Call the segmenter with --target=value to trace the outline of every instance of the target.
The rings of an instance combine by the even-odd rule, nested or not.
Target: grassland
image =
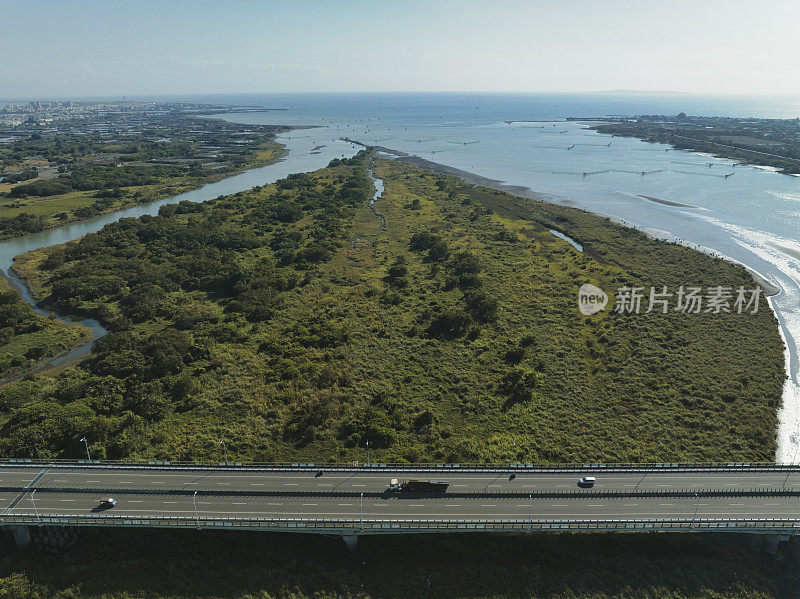
[[[93,456],[207,459],[219,451],[217,439],[227,438],[229,451],[241,460],[310,459],[318,462],[363,459],[366,440],[381,461],[587,461],[770,460],[775,452],[776,413],[784,379],[782,345],[773,313],[765,308],[755,314],[601,314],[584,318],[576,308],[577,287],[587,281],[611,291],[622,285],[754,286],[751,276],[740,267],[643,234],[582,211],[528,200],[380,159],[375,170],[385,181],[386,193],[373,207],[386,224],[366,205],[371,192],[362,156],[323,170],[202,204],[166,207],[158,217],[122,221],[77,242],[33,254],[16,265],[45,303],[59,310],[101,318],[113,332],[96,345],[90,360],[56,375],[43,375],[0,392],[3,403],[1,452],[5,455],[74,456],[82,435],[94,440]],[[559,230],[583,244],[582,253],[549,232]],[[39,442],[53,426],[62,433]]]

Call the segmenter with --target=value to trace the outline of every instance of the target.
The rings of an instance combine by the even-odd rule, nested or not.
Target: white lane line
[[[231,502],[233,506],[234,505],[246,505],[246,502]]]
[[[141,503],[144,501],[140,500],[128,500],[129,503]]]
[[[354,505],[352,504],[343,504],[339,503],[341,504],[337,504],[338,506],[343,507],[351,507]]]
[[[657,505],[662,506],[672,506],[675,504],[673,503],[660,503]]]
[[[318,504],[314,503],[304,503],[301,505],[306,506],[315,506]]]
[[[323,487],[330,487],[334,485],[331,483],[319,483],[318,486]]]
[[[298,483],[283,483],[283,486],[297,486],[300,484]]]
[[[279,503],[269,503],[269,502],[265,505],[275,506],[279,506],[283,504]]]
[[[410,507],[425,507],[425,504],[409,504]]]
[[[164,504],[176,504],[179,502],[175,501],[163,501]]]
[[[445,504],[446,507],[460,507],[460,504]]]
[[[744,506],[744,504],[740,503],[731,503],[728,505],[733,506]]]
[[[73,502],[76,500],[72,499],[61,499],[58,501],[65,502]]]
[[[637,503],[628,503],[626,504],[622,504],[626,507],[631,507],[638,506],[641,504]]]
[[[553,504],[553,507],[567,507],[567,504]]]
[[[264,486],[264,484],[262,483],[251,483],[250,486]]]
[[[496,504],[482,504],[481,507],[496,507]]]
[[[119,481],[120,484],[132,484],[132,481]]]
[[[588,504],[588,507],[603,507],[603,504]]]
[[[221,485],[229,485],[232,483],[226,482],[219,482],[216,484]]]
[[[99,480],[88,480],[85,482],[92,483],[98,483],[101,481]]]
[[[354,484],[351,486],[356,487],[365,487],[368,485],[364,484]]]

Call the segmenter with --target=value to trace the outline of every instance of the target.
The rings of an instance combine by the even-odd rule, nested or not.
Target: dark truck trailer
[[[399,485],[399,490],[403,492],[415,492],[419,493],[423,492],[434,493],[443,493],[447,491],[449,483],[442,481],[434,481],[415,479],[411,479],[403,482]]]

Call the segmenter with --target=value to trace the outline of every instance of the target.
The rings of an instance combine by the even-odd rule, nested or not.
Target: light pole
[[[697,499],[696,505],[694,513],[692,520],[691,528],[693,531],[694,527],[698,509],[699,507],[699,494],[695,493],[695,496]]]
[[[35,501],[35,494],[36,490],[33,490],[31,494],[31,501],[32,501],[37,520],[38,523],[40,523],[40,516],[39,516]]]
[[[87,439],[84,435],[81,440],[85,445],[87,456],[88,461],[91,461],[91,458]]]
[[[364,492],[360,493],[360,527],[363,532],[363,493]]]
[[[228,465],[229,463],[228,459],[227,448],[225,443],[224,440],[220,440],[219,443],[223,448],[224,450],[225,460],[225,464]]]
[[[194,491],[193,498],[194,510],[195,512],[197,529],[200,530],[199,518],[196,500],[197,491]]]
[[[532,528],[532,506],[533,508],[532,499],[532,494],[529,494],[529,523],[528,532],[530,532]]]
[[[370,451],[369,442],[368,438],[366,442],[367,456],[368,458],[367,463],[368,465],[371,464],[370,455]]]
[[[800,442],[798,442],[796,446],[796,447],[793,458],[792,458],[790,466],[794,464],[797,457],[798,450],[800,450]],[[789,475],[791,474],[791,470],[789,469],[783,483],[782,488],[785,488],[785,486],[788,480]]]

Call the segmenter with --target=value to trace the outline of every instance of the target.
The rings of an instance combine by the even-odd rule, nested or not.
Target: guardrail
[[[567,473],[587,473],[603,471],[640,472],[672,471],[677,472],[718,471],[782,471],[800,471],[800,464],[781,464],[769,462],[628,463],[540,464],[456,463],[450,464],[364,463],[357,462],[343,463],[286,462],[282,463],[216,462],[197,462],[166,460],[97,460],[63,459],[41,460],[22,458],[2,458],[0,462],[0,467],[60,467],[137,468],[233,469],[267,471],[291,471],[302,470],[347,471],[440,472],[451,470],[469,471]]]
[[[247,518],[225,517],[227,518],[121,515],[43,516],[35,514],[0,515],[0,526],[107,526],[225,530],[256,530],[280,532],[304,532],[326,534],[373,534],[431,532],[601,532],[605,531],[628,532],[658,531],[665,532],[740,532],[786,534],[800,534],[800,519],[610,519],[606,520],[554,519],[549,520],[521,519],[502,521],[472,520],[347,519]]]
[[[217,489],[194,487],[169,488],[95,487],[86,485],[30,486],[0,486],[0,492],[10,492],[21,493],[36,490],[39,494],[57,493],[130,494],[191,496],[196,493],[202,496],[237,497],[327,497],[332,498],[364,496],[374,498],[391,497],[428,499],[443,498],[535,498],[580,499],[601,498],[710,497],[800,497],[800,489],[768,488],[746,489],[681,489],[659,490],[654,489],[630,490],[621,489],[615,490],[588,489],[584,490],[536,490],[524,491],[508,490],[486,491],[449,491],[442,493],[420,493],[381,491],[288,490]]]

